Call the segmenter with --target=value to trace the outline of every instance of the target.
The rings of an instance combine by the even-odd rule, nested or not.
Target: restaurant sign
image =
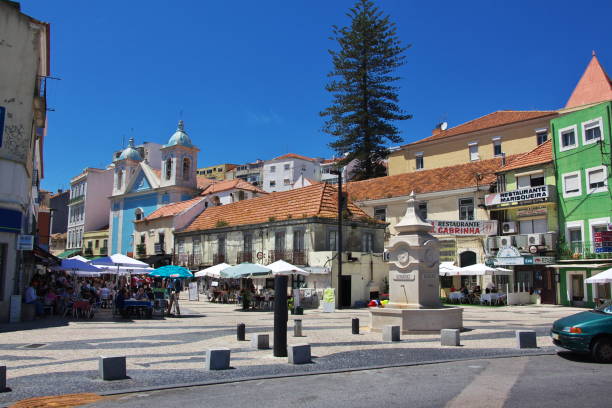
[[[490,220],[470,221],[458,220],[456,221],[431,221],[433,228],[432,233],[438,235],[497,235],[497,220]]]
[[[549,196],[549,190],[547,185],[541,185],[543,186],[528,187],[510,191],[490,194],[485,196],[485,205],[490,206],[513,203],[532,200],[547,199]]]

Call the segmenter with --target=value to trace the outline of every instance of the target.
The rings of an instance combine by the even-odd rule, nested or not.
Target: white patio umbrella
[[[206,276],[214,278],[219,278],[221,277],[220,272],[225,269],[230,267],[232,266],[226,263],[221,263],[204,269],[199,271],[194,274],[195,277],[204,277]]]
[[[442,276],[446,276],[461,275],[461,268],[457,266],[454,265],[454,262],[441,262],[439,268],[439,275]]]
[[[303,275],[307,276],[311,273],[307,271],[289,263],[283,260],[279,260],[266,266],[272,271],[272,275]]]
[[[475,264],[461,268],[460,269],[460,275],[474,275],[478,276],[489,275],[508,275],[512,274],[512,271],[507,269],[490,267],[481,263],[477,263],[479,264]]]
[[[591,284],[607,283],[611,283],[612,281],[612,268],[610,268],[591,277],[586,279],[585,282]]]
[[[91,264],[103,269],[105,273],[121,275],[126,274],[145,274],[150,272],[154,269],[149,267],[149,265],[144,262],[134,259],[122,254],[117,253],[110,256],[99,258],[91,261]]]

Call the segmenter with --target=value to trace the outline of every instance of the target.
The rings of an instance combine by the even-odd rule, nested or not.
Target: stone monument
[[[441,329],[462,329],[462,307],[443,307],[439,299],[439,244],[437,239],[430,234],[432,226],[420,218],[415,210],[416,199],[413,191],[407,202],[408,206],[405,214],[395,228],[399,234],[390,239],[389,258],[389,304],[384,308],[370,308],[371,322],[370,327],[372,331],[381,331],[385,325],[400,325],[402,334],[419,333],[439,333]]]

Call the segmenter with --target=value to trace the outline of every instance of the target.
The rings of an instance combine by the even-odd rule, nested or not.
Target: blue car
[[[551,336],[555,345],[575,352],[585,353],[589,353],[595,361],[606,363],[612,363],[612,301],[607,301],[603,305],[599,306],[592,310],[579,313],[560,319],[554,322],[551,332]]]

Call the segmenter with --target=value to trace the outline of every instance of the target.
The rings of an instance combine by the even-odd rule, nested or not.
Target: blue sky
[[[70,179],[86,167],[105,167],[113,154],[132,135],[137,141],[166,142],[181,117],[194,143],[201,149],[198,163],[201,167],[225,162],[242,163],[293,152],[316,157],[330,157],[329,136],[321,131],[323,120],[318,113],[329,105],[330,97],[324,88],[332,64],[327,50],[336,46],[329,38],[332,24],[347,25],[346,11],[355,2],[346,0],[242,1],[153,0],[113,1],[22,0],[22,12],[51,23],[51,73],[62,80],[49,82],[49,100],[48,135],[45,142],[45,189],[67,188]],[[612,73],[612,44],[608,30],[612,1],[494,1],[440,2],[393,0],[379,0],[376,4],[396,22],[401,40],[413,47],[407,51],[407,64],[400,71],[400,106],[415,117],[398,125],[406,142],[429,136],[435,124],[445,119],[453,126],[499,109],[555,109],[564,105],[595,49],[604,67]]]

